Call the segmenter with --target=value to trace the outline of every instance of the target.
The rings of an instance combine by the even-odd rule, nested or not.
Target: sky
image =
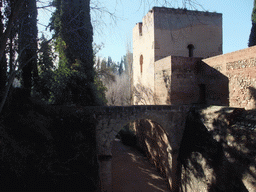
[[[172,3],[167,4],[163,4],[164,0],[130,0],[126,1],[122,0],[93,0],[91,4],[94,8],[91,12],[91,18],[94,30],[94,42],[98,45],[104,45],[98,54],[99,57],[106,58],[109,56],[116,62],[120,61],[122,56],[126,54],[127,45],[130,45],[132,52],[132,31],[137,22],[142,22],[142,19],[153,6],[161,6],[177,8],[183,8],[182,1],[184,0],[167,0]],[[205,11],[222,13],[223,24],[223,54],[246,48],[248,47],[248,41],[251,29],[251,15],[253,7],[253,0],[231,0],[233,1],[223,0],[208,1],[202,0],[191,0],[198,3],[193,5],[198,11]],[[50,38],[50,34],[45,32],[45,28],[42,24],[46,25],[51,15],[50,11],[41,9],[39,12],[38,20],[39,18],[39,32],[43,32]],[[192,9],[192,6],[186,5],[188,9]],[[101,11],[98,10],[99,7]]]

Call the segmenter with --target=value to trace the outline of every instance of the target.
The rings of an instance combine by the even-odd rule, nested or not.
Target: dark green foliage
[[[41,40],[40,46],[41,52],[41,53],[39,57],[39,63],[38,63],[41,70],[42,71],[53,70],[55,68],[53,63],[54,55],[53,57],[52,47],[44,36],[43,34],[40,40]]]
[[[39,64],[40,67],[38,85],[35,91],[35,95],[41,98],[45,101],[50,103],[61,104],[74,103],[82,105],[89,105],[94,102],[93,93],[97,95],[98,102],[102,104],[106,103],[105,93],[106,89],[102,83],[99,78],[95,78],[95,81],[93,85],[87,86],[92,88],[92,90],[88,91],[84,80],[86,80],[86,74],[82,73],[80,69],[81,65],[78,60],[69,67],[66,56],[63,48],[65,47],[65,42],[58,38],[55,42],[56,48],[59,53],[59,57],[60,59],[58,68],[53,71],[54,67],[52,68],[53,62],[52,64],[53,57],[51,53],[50,45],[45,46],[48,49],[42,49],[42,54],[40,55]],[[45,50],[49,50],[49,52],[44,52]],[[47,43],[47,41],[44,42]]]
[[[251,33],[250,33],[248,46],[250,47],[256,45],[256,23],[252,23]]]
[[[21,107],[20,110],[13,111],[1,122],[0,127],[1,131],[4,130],[4,139],[1,139],[0,152],[1,156],[0,163],[1,191],[95,191],[98,186],[98,168],[96,150],[96,146],[95,131],[96,121],[89,112],[83,111],[76,112],[76,109],[62,106],[53,106],[37,104],[24,104],[20,103]],[[50,133],[51,137],[47,139],[45,132]]]
[[[119,65],[119,69],[118,70],[120,76],[123,72],[124,70],[123,66],[124,68],[124,61],[122,57],[121,60],[121,61]]]
[[[256,23],[256,1],[254,0],[254,5],[252,13],[252,18],[251,18],[253,23]]]
[[[37,25],[37,15],[36,0],[25,0],[23,6],[23,10],[20,14],[19,27],[19,56],[20,58],[19,60],[20,66],[18,67],[22,68],[22,84],[23,86],[27,91],[26,97],[29,97],[31,92],[31,88],[36,84],[36,80],[38,76],[37,65],[37,32],[38,34]]]
[[[52,83],[54,79],[54,71],[53,71],[55,68],[53,62],[54,57],[52,51],[52,47],[43,35],[42,34],[40,46],[41,51],[39,57],[38,68],[39,72],[39,76],[37,80],[37,85],[34,87],[33,92],[33,96],[38,97],[45,101],[49,101],[50,97],[51,97]]]
[[[37,47],[35,39],[37,32],[34,27],[36,22],[36,12],[32,10],[35,6],[35,0],[25,0],[19,19],[19,40],[20,66],[25,65],[22,72],[24,89],[18,89],[13,91],[13,96],[9,103],[10,109],[8,113],[4,113],[4,118],[1,118],[0,127],[2,135],[0,149],[0,163],[1,191],[95,191],[98,183],[98,165],[97,161],[95,132],[96,122],[90,111],[82,112],[72,108],[67,108],[59,106],[36,105],[28,98],[32,87],[33,96],[41,96],[46,102],[66,104],[70,102],[85,105],[101,105],[102,103],[97,94],[97,89],[94,83],[93,56],[92,51],[92,29],[90,23],[89,1],[67,1],[57,1],[53,2],[61,8],[55,11],[60,17],[53,19],[55,27],[56,33],[54,40],[55,48],[59,55],[59,60],[58,67],[54,68],[50,45],[44,40],[41,45],[43,51],[39,59],[39,76],[37,80],[37,70],[36,55]],[[73,13],[79,15],[74,22],[65,20],[64,18],[73,18]],[[71,14],[67,17],[62,14]],[[67,39],[69,38],[79,38],[77,39]],[[65,3],[69,4],[67,7]]]
[[[89,0],[83,1],[76,0],[72,2],[65,0],[55,0],[53,3],[56,9],[52,16],[50,26],[53,31],[54,29],[55,45],[56,49],[59,54],[59,64],[54,77],[52,92],[54,97],[50,99],[56,103],[61,104],[69,102],[85,105],[102,105],[104,102],[104,98],[103,94],[105,90],[101,83],[98,80],[95,84],[95,72],[93,67],[94,63],[93,60],[92,37],[93,33],[90,18],[90,13]],[[102,93],[97,93],[98,89]],[[60,82],[61,86],[56,84]]]
[[[28,91],[23,88],[16,88],[12,87],[9,92],[9,97],[8,97],[4,107],[3,109],[3,113],[7,114],[12,112],[13,111],[20,112],[18,111],[26,110],[22,108],[27,108],[31,103],[31,102],[28,97],[26,97],[27,92]]]
[[[95,85],[97,89],[98,98],[105,104],[107,103],[106,94],[105,94],[107,90],[107,89],[104,85],[102,81],[101,82],[100,78],[96,77],[95,80]]]
[[[109,55],[107,63],[107,67],[110,68],[113,64],[113,63],[112,59]]]
[[[252,24],[251,33],[250,33],[248,46],[250,47],[256,45],[256,3],[255,3],[256,1],[254,1],[254,5],[252,13]]]

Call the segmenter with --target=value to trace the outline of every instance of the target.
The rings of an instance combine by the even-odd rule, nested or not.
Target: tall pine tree
[[[256,45],[256,0],[254,0],[254,5],[252,13],[252,26],[250,35],[249,40],[248,46],[250,47]]]
[[[92,46],[93,36],[93,31],[91,23],[90,12],[90,0],[73,0],[72,2],[68,0],[55,0],[54,3],[56,10],[51,20],[51,29],[54,29],[55,33],[56,45],[58,48],[60,59],[59,67],[66,67],[72,71],[71,79],[68,84],[67,87],[72,94],[73,102],[78,103],[85,105],[97,105],[101,103],[96,96],[96,88],[94,84],[94,80],[95,74],[93,67],[93,50]]]
[[[20,12],[19,29],[19,58],[20,56],[19,62],[19,66],[22,67],[22,81],[23,87],[26,91],[26,95],[22,96],[25,97],[30,97],[31,91],[32,86],[35,85],[37,77],[38,77],[37,64],[37,36],[38,32],[37,25],[37,13],[36,0],[24,0],[22,11]]]

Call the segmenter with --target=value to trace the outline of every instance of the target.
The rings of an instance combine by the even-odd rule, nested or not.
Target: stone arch
[[[116,116],[111,117],[107,116],[106,117],[99,120],[97,127],[96,132],[97,141],[99,142],[98,147],[98,153],[100,154],[107,155],[111,155],[111,143],[114,139],[118,132],[126,125],[137,120],[144,119],[149,119],[162,126],[164,130],[168,130],[168,127],[171,126],[167,118],[164,114],[157,112],[150,112],[148,113],[143,112],[139,113],[136,113],[132,115],[126,116],[122,116],[122,114],[119,114]],[[166,131],[167,133],[172,135],[171,131]]]
[[[100,177],[104,183],[105,189],[109,187],[106,186],[111,186],[112,182],[110,178],[105,177],[105,175],[109,175],[111,172],[111,159],[112,155],[111,150],[112,142],[115,138],[115,137],[122,128],[129,123],[138,120],[145,119],[149,119],[155,123],[161,126],[164,131],[166,132],[168,141],[169,141],[169,146],[166,150],[166,154],[167,158],[165,162],[166,162],[166,175],[170,187],[174,192],[179,184],[179,178],[178,155],[179,139],[177,139],[176,131],[172,127],[174,126],[173,122],[176,114],[180,114],[182,116],[175,117],[182,121],[179,117],[184,116],[182,113],[176,112],[171,114],[167,112],[167,113],[157,111],[151,112],[152,111],[147,112],[143,111],[139,113],[135,113],[127,115],[120,113],[116,116],[110,117],[106,115],[106,117],[100,120],[98,126],[106,126],[102,129],[98,129],[97,134],[98,134],[102,131],[101,135],[98,135],[97,140],[101,139],[101,143],[98,150],[98,154],[100,154],[106,157],[105,160],[100,162]],[[106,134],[106,136],[103,135]]]
[[[172,113],[172,114],[156,111],[150,112],[140,111],[142,112],[127,115],[120,113],[112,117],[108,115],[99,120],[96,131],[96,135],[98,143],[98,154],[107,155],[111,155],[111,143],[120,130],[126,125],[131,122],[142,119],[149,119],[154,122],[160,125],[167,133],[170,140],[172,150],[177,150],[179,146],[183,132],[179,128],[179,131],[176,127],[177,123],[173,120],[179,120],[184,118],[182,113]],[[178,123],[183,127],[183,123],[182,121]]]

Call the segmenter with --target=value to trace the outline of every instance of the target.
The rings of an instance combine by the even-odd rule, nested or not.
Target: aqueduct
[[[101,191],[111,191],[112,187],[111,174],[111,144],[118,132],[126,125],[131,122],[142,119],[149,119],[159,124],[166,132],[168,136],[169,142],[171,147],[168,152],[170,155],[169,161],[169,165],[171,168],[171,181],[168,182],[171,183],[172,192],[178,190],[177,171],[177,161],[180,143],[181,141],[185,124],[186,115],[190,108],[190,105],[137,105],[135,106],[118,106],[90,107],[89,111],[90,109],[94,115],[98,122],[96,130],[97,148],[98,157],[100,169]]]

